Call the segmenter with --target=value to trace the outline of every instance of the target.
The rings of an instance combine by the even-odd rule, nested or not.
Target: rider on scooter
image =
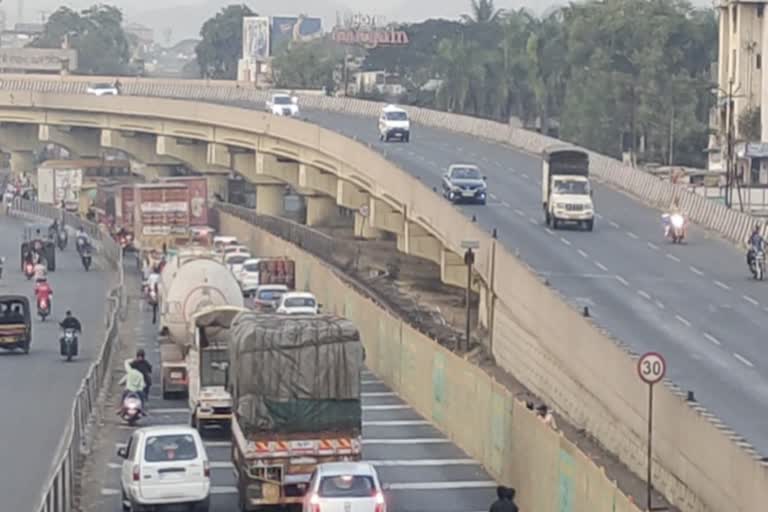
[[[747,242],[748,247],[747,260],[748,266],[751,270],[754,258],[758,252],[763,251],[765,247],[765,240],[761,233],[761,226],[758,222],[754,227],[752,232]]]
[[[121,395],[120,405],[116,414],[121,415],[124,411],[123,403],[128,394],[133,393],[139,397],[142,403],[142,413],[146,402],[144,392],[146,385],[143,373],[140,370],[136,360],[132,359],[128,359],[124,363],[126,375],[119,381],[120,385],[126,386]]]
[[[663,221],[664,225],[664,237],[667,238],[669,237],[671,226],[671,220],[672,216],[677,215],[681,215],[683,214],[682,210],[679,205],[679,198],[675,197],[669,209],[668,213],[662,216]]]
[[[49,309],[51,303],[49,298],[53,295],[53,291],[50,285],[46,279],[36,281],[34,292],[36,299],[38,305],[44,299],[49,305]]]

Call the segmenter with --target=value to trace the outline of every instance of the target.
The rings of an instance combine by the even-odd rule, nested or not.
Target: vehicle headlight
[[[684,222],[684,218],[680,215],[672,215],[671,217],[671,221],[672,225],[676,228],[680,228],[683,227]]]

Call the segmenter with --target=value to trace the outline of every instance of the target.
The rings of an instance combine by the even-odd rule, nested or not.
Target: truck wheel
[[[554,216],[552,217],[551,218],[551,225],[554,230],[560,229],[559,228],[559,222]]]
[[[548,227],[551,223],[551,217],[548,211],[545,211],[545,223]]]
[[[594,219],[589,219],[591,220],[586,221],[586,230],[590,232],[594,231],[593,230],[594,224]]]

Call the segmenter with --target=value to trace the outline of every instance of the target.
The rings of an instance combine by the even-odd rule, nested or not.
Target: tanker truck
[[[207,307],[226,306],[245,307],[239,284],[229,270],[222,264],[214,259],[211,251],[197,250],[182,250],[167,263],[161,274],[159,286],[160,316],[161,391],[164,400],[174,394],[189,395],[189,371],[186,360],[189,351],[195,340],[190,338],[188,328],[194,314]]]
[[[357,461],[361,459],[361,433],[362,417],[360,381],[364,355],[358,329],[348,320],[330,315],[294,316],[248,312],[236,314],[229,325],[228,340],[229,348],[228,387],[232,394],[232,463],[238,482],[239,510],[252,511],[272,506],[289,506],[301,503],[310,477],[318,464],[339,461]]]

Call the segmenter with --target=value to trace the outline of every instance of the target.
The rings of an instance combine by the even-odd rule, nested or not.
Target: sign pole
[[[654,385],[662,381],[666,373],[666,362],[664,358],[661,354],[654,352],[648,352],[639,358],[637,368],[638,374],[643,382],[648,385],[647,459],[646,490],[646,510],[650,511],[659,510],[666,510],[666,508],[654,509],[652,505],[652,492],[653,488],[652,479],[652,473],[653,409]]]

